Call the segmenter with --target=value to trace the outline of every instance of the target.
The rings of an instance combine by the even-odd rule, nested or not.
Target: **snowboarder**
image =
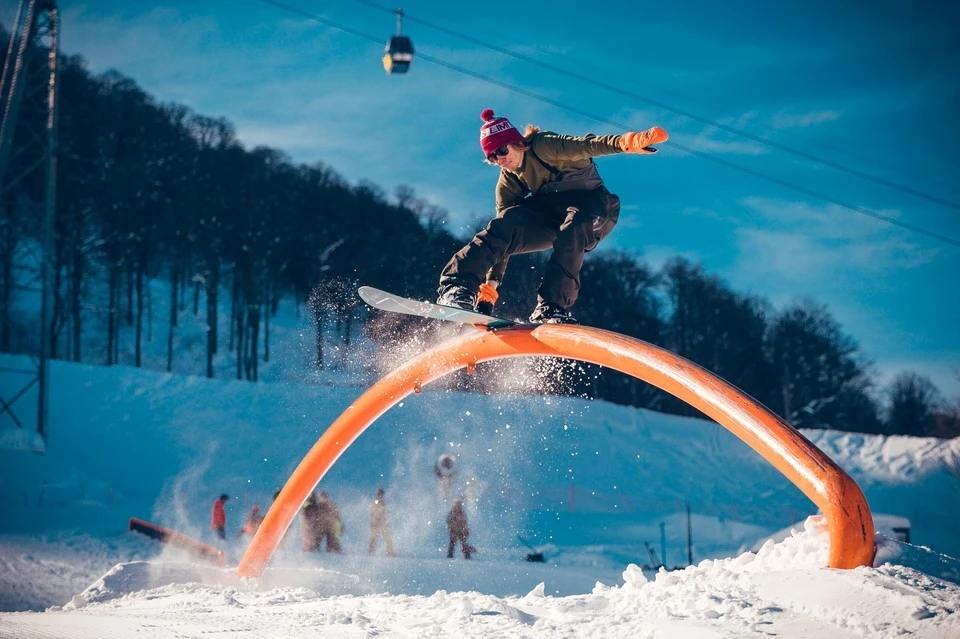
[[[465,559],[471,559],[471,554],[475,549],[469,544],[468,539],[470,533],[467,521],[466,513],[463,506],[463,498],[456,501],[447,515],[446,522],[449,534],[449,541],[447,557],[453,558],[455,546],[458,541],[460,542],[462,551]]]
[[[213,504],[211,516],[211,529],[214,530],[217,537],[222,540],[226,539],[226,522],[225,505],[229,498],[228,494],[221,494]]]
[[[368,549],[368,554],[372,555],[375,553],[378,539],[382,538],[385,543],[387,555],[391,557],[395,556],[385,501],[385,492],[382,488],[377,490],[374,502],[371,504],[369,512],[370,530],[370,537]]]
[[[496,190],[496,217],[450,260],[441,272],[437,304],[491,313],[510,255],[553,249],[538,291],[538,303],[529,319],[530,323],[577,323],[570,310],[579,295],[581,267],[585,253],[593,250],[610,232],[618,221],[620,199],[606,189],[592,158],[617,153],[651,154],[657,151],[651,145],[665,142],[668,137],[664,129],[655,126],[645,131],[614,135],[574,137],[543,131],[529,124],[523,136],[505,117],[496,117],[489,107],[481,113],[480,144],[487,162],[501,168]]]

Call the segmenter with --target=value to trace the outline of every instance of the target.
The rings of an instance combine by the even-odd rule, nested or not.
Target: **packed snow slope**
[[[12,637],[232,637],[261,639],[266,636],[301,638],[435,637],[556,639],[569,637],[730,638],[738,637],[887,638],[910,636],[937,639],[955,638],[960,630],[960,615],[955,614],[960,588],[905,566],[887,563],[879,567],[842,571],[825,569],[827,532],[810,520],[805,531],[778,544],[769,541],[756,555],[749,553],[732,559],[707,560],[681,571],[657,573],[652,581],[635,565],[626,566],[617,586],[598,583],[588,593],[563,597],[550,596],[542,582],[521,596],[498,596],[476,591],[451,592],[440,589],[427,595],[330,593],[350,581],[338,573],[315,571],[315,588],[240,583],[225,573],[212,586],[197,578],[197,570],[178,564],[122,563],[69,604],[40,613],[0,613],[0,635]],[[139,590],[158,569],[170,573],[171,584]],[[497,564],[460,562],[458,568],[483,573]]]
[[[526,637],[633,636],[649,637],[843,636],[958,636],[960,556],[957,464],[960,440],[889,438],[823,431],[804,433],[859,481],[874,511],[909,519],[912,545],[895,542],[878,516],[882,545],[877,567],[839,572],[825,569],[829,540],[813,515],[813,504],[752,450],[716,424],[576,398],[547,397],[537,391],[537,378],[558,373],[550,364],[521,362],[477,371],[528,393],[483,395],[427,388],[385,413],[349,448],[317,488],[329,492],[345,517],[342,557],[301,553],[297,522],[262,580],[240,581],[231,571],[198,565],[177,552],[125,531],[129,516],[148,519],[209,543],[217,543],[208,528],[211,503],[220,492],[229,493],[227,562],[234,567],[249,540],[236,534],[251,505],[264,507],[320,434],[390,364],[410,354],[380,352],[371,370],[348,366],[302,377],[302,382],[244,382],[55,362],[51,372],[50,436],[45,453],[0,450],[0,610],[45,610],[0,615],[0,637],[244,636],[333,637],[401,636]],[[442,453],[454,454],[457,473],[450,495],[467,497],[474,560],[446,560],[446,510],[432,465]],[[397,558],[367,557],[367,509],[377,486],[385,488]],[[800,532],[752,553],[743,550],[797,521]],[[6,372],[0,375],[0,397],[11,398],[22,380]],[[668,572],[637,568],[652,563],[647,544],[671,567],[693,566]],[[27,424],[36,396],[29,391],[14,406]],[[30,443],[24,432],[7,428],[0,433],[4,444]],[[0,369],[28,369],[26,358],[0,355]],[[518,535],[546,555],[546,563],[530,563]],[[402,345],[415,353],[422,343]]]

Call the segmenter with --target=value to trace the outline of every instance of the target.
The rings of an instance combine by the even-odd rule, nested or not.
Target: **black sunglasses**
[[[497,156],[502,157],[506,156],[509,152],[509,148],[505,145],[498,148],[491,153],[487,155],[487,160],[490,162],[495,162]]]

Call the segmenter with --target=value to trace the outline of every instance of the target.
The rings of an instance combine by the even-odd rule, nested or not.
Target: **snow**
[[[344,575],[320,571],[312,576],[315,587],[244,582],[227,572],[180,564],[137,562],[118,565],[66,606],[52,608],[43,613],[17,613],[0,615],[0,629],[9,636],[78,637],[175,637],[228,634],[233,637],[287,636],[373,637],[445,636],[472,637],[748,637],[752,636],[827,637],[956,637],[960,623],[954,611],[960,595],[956,586],[930,577],[913,568],[891,564],[845,571],[825,569],[827,534],[816,518],[809,518],[804,531],[778,544],[768,543],[756,554],[748,553],[729,559],[707,560],[678,572],[658,571],[651,580],[634,564],[625,567],[620,585],[597,584],[587,593],[562,597],[547,595],[542,582],[521,596],[497,596],[474,591],[437,590],[428,595],[392,594],[342,594],[354,586]],[[174,583],[156,587],[156,570]],[[296,575],[282,574],[269,581],[297,579]]]
[[[274,360],[256,384],[115,366],[110,368],[55,362],[51,366],[50,437],[44,454],[24,431],[0,429],[0,592],[0,637],[412,637],[845,637],[960,637],[960,537],[959,481],[949,462],[960,457],[960,442],[819,431],[804,432],[859,482],[877,516],[878,552],[875,568],[827,570],[828,536],[811,502],[756,453],[716,424],[576,398],[545,397],[536,392],[538,376],[557,373],[550,365],[515,362],[475,373],[497,376],[503,388],[522,386],[525,394],[474,394],[428,387],[387,412],[348,449],[320,484],[339,506],[345,518],[344,555],[303,554],[296,523],[260,580],[240,579],[233,571],[246,546],[237,530],[253,503],[267,509],[272,496],[325,428],[386,368],[423,349],[426,335],[377,353],[362,345],[324,373],[308,373],[309,327],[290,317],[272,323]],[[210,505],[219,493],[228,492],[227,569],[195,562],[182,552],[125,530],[129,516],[141,517],[214,545],[208,526]],[[472,542],[479,550],[473,561],[446,559],[445,510],[432,465],[444,452],[456,457],[455,493],[466,495]],[[368,506],[378,485],[385,488],[397,557],[366,556]],[[0,354],[0,370],[30,367],[27,358]],[[20,381],[0,372],[0,396],[10,398]],[[547,557],[544,563],[528,562],[519,535]],[[663,557],[670,570],[652,570],[645,543]],[[687,565],[687,504],[691,512],[693,565]],[[893,527],[909,525],[912,544],[895,540]],[[22,419],[36,399],[29,392],[16,405]]]

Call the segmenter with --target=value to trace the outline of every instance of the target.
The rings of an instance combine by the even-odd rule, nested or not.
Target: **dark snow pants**
[[[591,251],[612,230],[619,216],[619,198],[602,188],[593,191],[575,190],[557,193],[532,195],[494,219],[448,262],[441,273],[440,286],[457,285],[476,291],[485,279],[488,270],[503,258],[518,254],[543,251],[552,247],[553,251],[548,261],[538,293],[538,299],[567,309],[573,306],[579,294],[581,269],[585,252]]]
[[[465,559],[471,559],[471,547],[468,542],[468,533],[463,531],[455,530],[449,530],[449,541],[447,557],[449,558],[453,558],[455,546],[458,541],[460,542],[462,551]]]

